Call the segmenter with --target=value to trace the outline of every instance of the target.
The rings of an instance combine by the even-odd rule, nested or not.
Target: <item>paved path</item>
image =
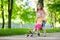
[[[33,36],[35,37],[25,37],[25,35],[21,35],[9,36],[0,37],[0,40],[60,40],[60,33],[47,33],[47,36],[45,37],[44,38],[42,33],[40,37],[39,37]]]

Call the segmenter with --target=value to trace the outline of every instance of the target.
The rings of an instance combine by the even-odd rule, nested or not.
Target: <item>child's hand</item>
[[[37,24],[37,19],[35,21]]]

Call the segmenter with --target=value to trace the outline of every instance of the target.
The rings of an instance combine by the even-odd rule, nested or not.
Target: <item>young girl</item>
[[[45,26],[45,18],[44,20],[45,16],[45,13],[43,9],[43,7],[41,3],[38,3],[37,6],[36,18],[36,24],[33,31],[30,31],[31,35],[29,36],[33,36],[33,34],[36,30],[37,31],[37,35],[40,36],[40,29],[43,27],[41,26]],[[42,24],[43,24],[44,25],[42,25]]]
[[[39,3],[37,4],[37,8],[36,19],[36,24],[35,29],[37,32],[38,36],[40,36],[40,29],[45,26],[45,13],[43,7],[41,3]]]

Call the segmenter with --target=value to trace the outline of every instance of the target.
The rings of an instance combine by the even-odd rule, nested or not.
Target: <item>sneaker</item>
[[[30,37],[33,37],[33,34],[31,34]]]
[[[40,37],[40,33],[36,34]]]
[[[27,37],[29,37],[29,34],[27,34]]]

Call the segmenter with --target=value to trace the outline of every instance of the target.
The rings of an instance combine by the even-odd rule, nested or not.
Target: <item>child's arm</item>
[[[37,7],[36,5],[36,16],[35,21],[37,24],[37,17],[38,19],[37,15],[37,10],[38,12]]]
[[[44,10],[41,12],[43,12],[42,15],[42,20],[45,21],[45,19],[46,15]]]
[[[37,16],[37,11],[36,14],[35,22],[37,22],[38,17]]]
[[[43,8],[43,13],[42,17],[45,18],[45,14],[46,15],[44,10]]]

